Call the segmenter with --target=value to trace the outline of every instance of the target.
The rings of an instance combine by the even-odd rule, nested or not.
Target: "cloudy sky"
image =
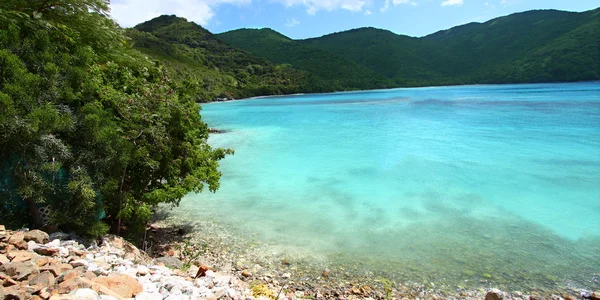
[[[270,27],[292,38],[302,38],[315,37],[330,33],[354,28],[371,26],[390,30],[396,33],[414,36],[421,36],[469,22],[480,22],[511,13],[535,9],[556,9],[572,11],[584,11],[600,6],[598,0],[111,0],[112,17],[126,28],[163,14],[174,14],[195,22],[215,33],[241,28],[255,28]]]

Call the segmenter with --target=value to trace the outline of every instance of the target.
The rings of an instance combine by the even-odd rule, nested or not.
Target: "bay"
[[[537,287],[574,286],[581,288],[597,288],[600,269],[600,82],[580,83],[433,87],[260,98],[203,105],[202,116],[209,125],[227,132],[210,136],[210,145],[235,149],[235,154],[221,161],[221,188],[214,194],[206,192],[187,196],[175,212],[184,219],[212,220],[240,235],[248,235],[281,251],[296,252],[385,274],[396,279],[436,282],[452,287],[491,284],[514,290]]]

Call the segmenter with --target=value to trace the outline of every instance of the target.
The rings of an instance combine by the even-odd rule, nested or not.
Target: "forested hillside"
[[[302,90],[301,86],[309,80],[309,74],[296,70],[289,65],[277,65],[244,51],[236,49],[215,38],[212,34],[200,26],[184,19],[173,16],[162,16],[138,25],[133,29],[128,29],[125,34],[130,38],[135,48],[160,61],[180,77],[192,79],[199,82],[201,87],[197,92],[197,101],[208,101],[215,98],[239,98],[266,95],[296,93]]]
[[[355,62],[328,51],[315,48],[289,38],[271,29],[240,29],[217,35],[218,38],[230,43],[234,46],[247,50],[258,56],[266,58],[275,63],[285,63],[290,64],[296,68],[307,71],[318,77],[319,84],[324,91],[330,90],[365,89],[376,87],[382,88],[392,86],[385,77]]]
[[[219,34],[219,38],[231,45],[280,63],[288,63],[297,68],[318,73],[323,50],[336,62],[350,61],[372,71],[388,80],[382,82],[400,86],[493,83],[545,82],[595,80],[600,79],[600,8],[586,12],[576,13],[552,10],[528,11],[494,19],[484,23],[472,23],[445,30],[420,38],[398,35],[386,30],[371,28],[361,28],[305,40],[292,40],[273,31],[245,29]],[[372,74],[364,72],[365,85],[371,84]],[[329,71],[339,68],[328,66]]]

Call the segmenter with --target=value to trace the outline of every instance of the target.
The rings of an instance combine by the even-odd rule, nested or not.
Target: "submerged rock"
[[[504,299],[504,295],[503,292],[498,289],[492,289],[486,293],[485,300],[499,300]]]

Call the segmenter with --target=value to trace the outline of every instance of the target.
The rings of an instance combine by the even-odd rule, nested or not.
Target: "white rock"
[[[142,284],[143,289],[145,292],[154,293],[158,293],[159,291],[159,290],[155,284],[151,282],[146,282]]]
[[[98,298],[98,294],[93,290],[88,288],[84,288],[82,289],[78,289],[70,293],[71,296],[75,297],[75,299],[84,300],[95,300]]]
[[[100,300],[117,300],[119,299],[112,296],[106,295],[101,295],[97,298]]]
[[[286,278],[286,279],[291,277],[291,274],[289,273],[284,273],[282,276],[282,278]]]
[[[164,299],[167,300],[190,300],[190,297],[186,295],[171,295]]]
[[[78,267],[83,266],[87,268],[89,266],[89,262],[85,260],[81,259],[77,260],[75,260],[70,262],[71,266],[75,267],[74,268]]]
[[[123,266],[118,266],[116,269],[117,272],[122,273],[126,273],[127,269],[127,267]]]
[[[55,239],[50,242],[46,244],[44,244],[48,247],[57,248],[61,246],[60,241],[59,239]]]
[[[28,247],[28,251],[30,251],[30,252],[35,250],[36,249],[40,248],[40,244],[39,246],[35,241],[29,241],[28,243],[27,241]]]
[[[206,270],[205,276],[208,278],[215,277],[215,275],[214,271],[210,270],[208,270],[207,272]]]
[[[140,265],[137,268],[137,275],[139,275],[143,276],[147,275],[150,271],[146,266]]]
[[[159,293],[151,293],[144,291],[145,292],[138,293],[135,298],[137,300],[163,300],[163,295],[162,295]]]
[[[62,257],[67,257],[71,254],[70,253],[69,249],[62,247],[60,247],[59,250],[59,256]]]
[[[228,288],[230,289],[227,289],[227,293],[230,298],[234,299],[238,299],[239,297],[239,296],[236,290],[232,288]]]

